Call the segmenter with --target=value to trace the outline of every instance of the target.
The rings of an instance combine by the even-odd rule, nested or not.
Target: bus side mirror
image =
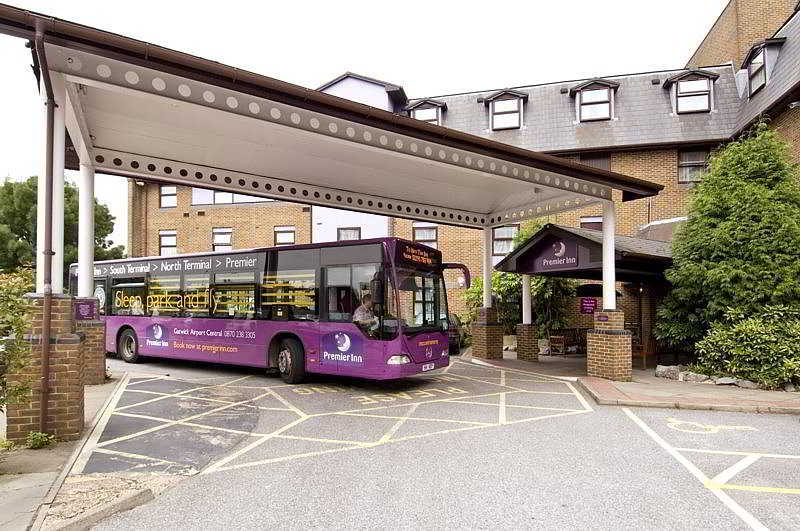
[[[384,297],[383,282],[379,279],[373,279],[370,283],[370,290],[373,304],[382,305],[384,302]]]

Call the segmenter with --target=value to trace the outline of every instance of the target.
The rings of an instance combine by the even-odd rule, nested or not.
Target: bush
[[[27,436],[26,441],[27,448],[32,449],[40,449],[46,447],[55,442],[55,436],[50,434],[39,432],[29,432]]]
[[[800,384],[800,309],[783,306],[769,306],[760,315],[748,316],[742,310],[733,310],[726,313],[724,321],[714,324],[706,336],[696,344],[698,370],[707,374],[731,376],[753,381],[768,389],[780,388],[786,383]]]
[[[29,360],[29,349],[21,340],[28,327],[28,311],[26,302],[23,295],[33,290],[33,274],[31,270],[23,269],[13,273],[0,273],[0,410],[4,409],[7,403],[20,398],[29,391],[29,382],[9,382],[6,375],[23,370]]]
[[[760,123],[745,137],[729,144],[712,158],[709,171],[693,190],[687,221],[679,230],[673,243],[674,265],[665,273],[673,288],[659,309],[656,336],[671,348],[693,353],[696,342],[703,338],[713,322],[721,322],[728,308],[737,308],[749,316],[758,316],[766,306],[800,306],[800,185],[797,180],[797,167],[790,161],[787,145],[765,123]]]

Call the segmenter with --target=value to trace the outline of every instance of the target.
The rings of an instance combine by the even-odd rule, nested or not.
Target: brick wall
[[[687,63],[687,67],[697,67],[722,64],[732,61],[738,69],[745,56],[754,43],[772,36],[793,12],[797,0],[730,0],[706,36]]]
[[[597,311],[595,315],[595,327],[587,333],[587,375],[619,381],[630,381],[632,373],[631,338],[630,332],[624,329],[624,323],[625,317],[623,311]]]
[[[84,425],[84,380],[83,335],[74,333],[72,327],[72,298],[67,296],[54,296],[52,300],[52,329],[49,361],[50,371],[46,431],[65,441],[79,437]],[[41,410],[40,406],[42,398],[41,379],[42,366],[41,345],[42,295],[28,296],[31,303],[30,317],[32,325],[26,339],[31,349],[30,363],[19,373],[9,375],[9,380],[26,382],[32,390],[18,402],[9,403],[6,411],[8,440],[19,442],[24,440],[30,431],[40,431]]]
[[[90,321],[75,321],[75,327],[76,331],[82,333],[84,337],[83,349],[84,365],[84,385],[96,385],[105,383],[106,375],[106,368],[105,321],[92,320]]]
[[[177,206],[172,208],[160,208],[159,184],[147,184],[143,186],[129,184],[130,197],[129,214],[134,216],[129,219],[129,247],[131,256],[159,255],[159,230],[177,230],[178,253],[207,252],[212,251],[212,228],[233,228],[233,249],[274,246],[274,226],[294,226],[296,244],[311,243],[311,208],[303,205],[279,201],[252,203],[240,203],[224,205],[191,205],[191,188],[179,186],[177,190]]]
[[[800,163],[800,109],[787,109],[774,117],[772,120],[772,125],[783,139],[790,143],[790,153],[794,161]]]

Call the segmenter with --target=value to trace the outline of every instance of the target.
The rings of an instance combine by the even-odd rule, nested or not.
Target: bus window
[[[143,277],[135,277],[131,278],[116,278],[111,281],[111,315],[144,315],[144,306],[146,295],[145,283]],[[101,303],[101,313],[104,312],[104,305]],[[102,281],[96,281],[96,284]]]
[[[214,274],[214,285],[211,291],[211,316],[216,317],[251,319],[255,316],[255,285],[254,281],[255,275],[252,271],[245,273],[234,273]]]
[[[182,308],[181,284],[179,275],[159,275],[150,277],[147,299],[146,313],[154,317],[176,317],[180,315]]]
[[[210,308],[209,302],[210,288],[210,274],[186,274],[184,277],[183,291],[184,315],[191,317],[208,317]]]
[[[296,270],[281,270],[264,274],[261,282],[260,301],[261,309],[260,316],[265,319],[278,320],[316,320],[318,316],[316,270],[310,269],[298,269]]]

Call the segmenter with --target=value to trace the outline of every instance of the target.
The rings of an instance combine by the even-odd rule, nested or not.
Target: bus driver
[[[377,320],[372,311],[372,298],[370,294],[365,294],[362,299],[362,304],[357,308],[353,314],[353,322],[361,326],[368,327],[375,324]]]

